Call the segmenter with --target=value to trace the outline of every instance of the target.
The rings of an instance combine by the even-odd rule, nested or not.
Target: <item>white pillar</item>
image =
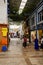
[[[0,0],[0,24],[8,24],[7,12],[7,0],[5,0],[5,3],[4,0]]]
[[[37,29],[37,37],[39,40],[39,33]]]

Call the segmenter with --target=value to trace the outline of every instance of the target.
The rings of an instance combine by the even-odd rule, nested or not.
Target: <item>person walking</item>
[[[38,39],[36,37],[34,42],[35,42],[34,48],[35,46],[35,50],[39,50]]]
[[[41,44],[40,48],[43,49],[43,35],[41,39]]]
[[[24,36],[23,41],[23,47],[25,47],[26,49],[27,44],[27,40],[26,36]]]

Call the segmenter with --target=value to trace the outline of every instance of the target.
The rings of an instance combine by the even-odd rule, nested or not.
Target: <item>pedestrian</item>
[[[43,49],[43,35],[41,38],[41,43],[40,48]]]
[[[23,41],[23,47],[25,47],[26,49],[27,44],[27,40],[26,36],[24,36]]]
[[[39,50],[38,39],[36,37],[34,42],[35,42],[34,48],[35,46],[35,50]]]
[[[10,41],[10,33],[9,35],[9,43]]]

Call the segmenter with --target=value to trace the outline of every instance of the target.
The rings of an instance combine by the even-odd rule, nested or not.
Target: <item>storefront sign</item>
[[[7,36],[7,30],[8,32],[7,28],[2,28],[2,36]]]

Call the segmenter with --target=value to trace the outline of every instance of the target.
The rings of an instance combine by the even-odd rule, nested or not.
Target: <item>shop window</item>
[[[43,19],[43,10],[39,12],[38,15],[38,22],[42,21]]]

